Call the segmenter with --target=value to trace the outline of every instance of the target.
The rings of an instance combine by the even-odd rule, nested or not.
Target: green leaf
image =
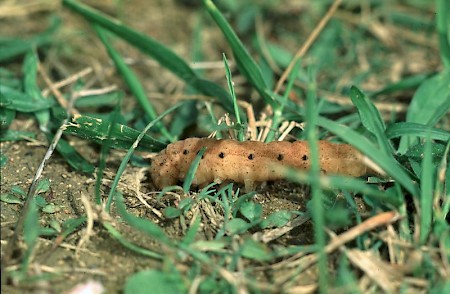
[[[64,132],[70,134],[102,144],[106,140],[108,132],[107,133],[109,122],[104,120],[82,115],[73,117],[72,121],[65,126]],[[111,147],[114,148],[125,149],[129,149],[141,132],[124,125],[116,123],[112,127],[110,137],[112,143]],[[167,145],[155,139],[148,135],[145,134],[140,144],[137,148],[137,150],[158,152],[165,148]]]
[[[2,132],[0,132],[0,142],[9,141],[19,141],[29,139],[34,139],[36,136],[36,134],[32,132],[24,131],[6,130],[8,131]]]
[[[268,247],[264,244],[256,241],[250,238],[247,238],[244,243],[241,247],[241,255],[247,258],[259,261],[266,261],[271,259],[271,253]]]
[[[394,179],[397,181],[407,190],[413,195],[419,195],[419,190],[416,183],[412,180],[406,172],[392,156],[388,156],[366,138],[348,127],[337,123],[323,117],[318,117],[317,124],[318,125],[326,129],[340,137],[344,141],[352,145],[378,165],[383,170]]]
[[[42,97],[41,91],[37,83],[38,60],[38,56],[34,50],[30,50],[26,55],[23,65],[24,83],[24,89],[25,93],[31,97],[34,101],[47,100],[52,100],[54,99]],[[47,109],[35,112],[35,115],[39,123],[41,131],[47,131],[47,127],[50,120],[50,111]]]
[[[128,224],[134,228],[143,232],[158,241],[168,245],[171,245],[173,242],[159,226],[153,222],[147,219],[137,217],[127,212],[125,205],[123,201],[123,197],[120,194],[116,193],[116,201],[117,209],[120,215]]]
[[[35,191],[36,196],[38,194],[44,193],[48,191],[50,187],[50,183],[49,179],[44,179],[39,181],[36,187],[36,193]]]
[[[14,195],[9,193],[5,193],[0,195],[0,201],[11,204],[22,204],[23,202],[23,200],[18,197]]]
[[[197,170],[203,155],[206,151],[206,147],[203,147],[198,153],[192,162],[187,172],[183,185],[183,192],[188,193],[189,191],[195,176],[195,174]]]
[[[406,136],[406,135],[413,136],[421,137],[423,138],[429,136],[432,140],[448,141],[450,138],[450,132],[441,129],[430,127],[426,125],[417,123],[407,122],[398,122],[388,126],[385,132],[386,135],[389,139],[397,137]]]
[[[124,290],[124,294],[144,294],[149,293],[149,289],[152,294],[180,293],[187,293],[187,289],[183,283],[183,281],[178,274],[165,273],[157,270],[148,270],[139,272],[133,275],[127,279]]]
[[[246,218],[251,222],[255,222],[261,219],[263,211],[262,205],[258,203],[252,202],[254,201],[250,201],[248,202],[244,202],[239,208],[239,210],[245,218]]]
[[[195,250],[203,251],[207,251],[218,252],[223,250],[227,244],[222,240],[200,240],[193,243],[192,242],[191,248]]]
[[[242,219],[238,218],[233,218],[235,219],[231,219],[228,223],[227,222],[225,228],[228,233],[228,234],[232,235],[236,234],[240,234],[246,232],[252,225],[248,223]]]
[[[0,107],[0,130],[2,138],[3,136],[3,132],[8,129],[10,125],[14,119],[16,115],[16,111],[15,110],[7,109],[2,107],[1,109]],[[2,95],[1,92],[0,95]]]
[[[38,100],[34,99],[29,95],[25,93],[1,84],[0,85],[0,106],[8,109],[26,113],[35,112],[48,109],[56,104],[52,99]]]
[[[167,218],[175,218],[179,217],[182,213],[183,212],[179,209],[174,207],[169,207],[171,206],[167,207],[163,210],[163,211],[164,216]]]
[[[58,212],[61,210],[61,206],[57,205],[53,204],[55,203],[52,203],[48,204],[42,208],[42,212],[46,213],[51,214]]]
[[[265,219],[260,223],[260,227],[264,229],[268,228],[277,227],[281,227],[287,224],[290,220],[292,216],[291,212],[284,210],[280,210],[282,211],[277,211],[273,213],[272,213]]]
[[[450,70],[447,70],[424,81],[417,90],[411,102],[406,115],[406,121],[426,125],[432,127],[445,115],[447,115],[450,109]],[[401,138],[398,152],[401,154],[405,153],[408,148],[417,143],[417,137],[405,136]]]
[[[356,107],[358,111],[360,119],[364,127],[376,137],[378,144],[384,153],[389,156],[392,154],[393,149],[388,140],[385,134],[385,125],[383,120],[380,114],[374,104],[370,101],[368,97],[361,92],[356,86],[352,86],[350,90],[350,97],[353,103]]]

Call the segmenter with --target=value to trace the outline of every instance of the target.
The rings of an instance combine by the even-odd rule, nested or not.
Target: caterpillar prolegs
[[[160,189],[167,186],[174,185],[184,179],[192,162],[203,146],[207,148],[200,162],[193,181],[193,185],[202,186],[213,182],[220,183],[224,181],[230,181],[244,184],[247,191],[253,190],[255,183],[267,181],[279,180],[284,178],[284,166],[308,171],[310,164],[308,143],[304,141],[289,142],[285,141],[277,141],[266,143],[255,141],[247,141],[241,142],[229,139],[220,140],[205,138],[190,138],[170,144],[154,158],[151,167],[151,176],[154,183]],[[327,174],[337,174],[357,177],[369,174],[375,173],[364,164],[364,156],[352,146],[347,144],[338,144],[325,141],[318,141],[320,170]]]

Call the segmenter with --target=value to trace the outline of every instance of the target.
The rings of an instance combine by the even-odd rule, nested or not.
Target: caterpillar
[[[225,181],[230,181],[244,184],[246,192],[254,189],[255,183],[284,179],[284,166],[302,170],[308,170],[310,166],[309,150],[307,141],[296,141],[292,142],[278,141],[267,143],[256,141],[247,141],[241,142],[229,139],[189,138],[168,145],[168,146],[153,158],[150,170],[151,177],[156,187],[160,189],[164,187],[176,184],[184,179],[192,162],[202,147],[207,147],[200,162],[192,184],[196,186],[202,186],[214,182],[219,184]],[[358,177],[376,173],[364,164],[364,156],[352,146],[347,144],[338,144],[322,140],[318,142],[319,160],[321,171],[326,174],[337,174]]]

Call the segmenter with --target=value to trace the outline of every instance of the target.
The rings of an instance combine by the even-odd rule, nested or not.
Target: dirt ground
[[[9,284],[2,287],[3,293],[63,293],[78,284],[92,279],[99,281],[106,287],[106,293],[117,293],[121,291],[126,278],[139,270],[162,267],[160,262],[137,254],[127,249],[109,235],[102,226],[96,223],[86,242],[77,248],[79,241],[87,234],[84,228],[68,236],[58,247],[53,239],[40,238],[29,270],[35,274],[48,273],[53,278],[34,284],[17,286]],[[58,69],[59,74],[68,76],[88,66],[92,66],[97,77],[103,77],[100,82],[105,84],[116,84],[123,88],[123,83],[117,76],[103,47],[85,21],[53,1],[42,2],[41,11],[24,11],[22,16],[6,18],[0,26],[0,35],[25,36],[41,31],[47,27],[49,14],[57,14],[63,21],[62,28],[56,35],[56,45],[50,48],[42,64],[47,70]],[[196,22],[196,7],[180,5],[178,1],[125,1],[118,12],[116,8],[116,0],[84,2],[123,20],[131,27],[155,38],[189,60],[193,32]],[[86,214],[86,208],[81,197],[86,197],[95,213],[99,210],[94,206],[95,176],[72,171],[63,158],[55,153],[47,163],[41,177],[50,180],[50,190],[43,195],[46,200],[61,208],[58,212],[41,215],[41,226],[45,227],[56,221],[61,224],[64,220]],[[149,179],[148,167],[135,167],[129,166],[119,184],[119,190],[124,196],[128,211],[137,216],[148,218],[161,225],[171,238],[178,239],[183,236],[183,226],[178,219],[173,220],[162,218],[154,212],[176,203],[177,199],[166,197],[160,200],[155,199],[154,188]],[[42,134],[34,140],[1,143],[1,151],[8,159],[6,166],[1,169],[1,194],[7,193],[16,185],[26,192],[49,145]],[[117,48],[131,60],[148,93],[156,93],[160,110],[166,107],[163,93],[171,95],[181,91],[183,84],[140,53],[126,44],[117,41]],[[263,205],[265,214],[282,209],[305,211],[309,197],[307,188],[285,183],[272,183],[259,190],[256,199]],[[23,205],[1,203],[1,238],[2,252],[12,235]],[[205,60],[221,61],[221,53],[229,50],[218,30],[205,28],[203,49],[205,53]],[[160,245],[122,223],[115,221],[118,230],[129,240],[146,248],[160,250]],[[313,240],[311,225],[302,226],[301,232],[293,231],[276,242],[294,244],[310,244]],[[114,150],[108,160],[102,190],[105,195],[125,152]],[[82,154],[93,162],[98,160],[99,146],[75,137],[69,137],[69,141]],[[18,115],[10,129],[34,131],[39,134],[35,120],[25,115]],[[214,80],[225,82],[223,68],[211,69],[209,77]],[[20,60],[9,68],[20,73]],[[25,0],[11,2],[20,7],[24,7]],[[299,44],[292,43],[290,49],[293,53]],[[139,198],[146,200],[153,209],[148,208]],[[131,97],[126,97],[130,100],[129,108],[134,103]],[[196,197],[193,193],[182,197]],[[18,268],[16,263],[8,269]],[[433,61],[426,65],[433,68]],[[114,211],[112,217],[118,219]],[[204,231],[207,235],[207,222]],[[424,68],[414,69],[418,72]]]

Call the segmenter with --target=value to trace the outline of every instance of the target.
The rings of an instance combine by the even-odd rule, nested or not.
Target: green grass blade
[[[432,72],[434,73],[429,73],[425,74],[421,73],[415,75],[409,76],[397,82],[388,84],[387,86],[369,95],[372,99],[380,95],[384,95],[391,94],[395,92],[400,91],[417,88],[420,84],[430,77],[436,74],[436,72]]]
[[[449,38],[450,28],[450,2],[446,0],[436,0],[436,19],[439,42],[440,55],[443,63],[447,71],[450,71],[450,42]]]
[[[109,121],[106,138],[105,142],[101,145],[101,149],[99,159],[99,164],[97,170],[97,174],[95,186],[95,196],[96,204],[99,205],[101,204],[101,188],[103,176],[104,169],[106,168],[106,162],[107,156],[112,144],[111,140],[112,126],[117,122],[120,117],[120,110],[121,100],[119,100],[114,109],[111,113],[109,117]]]
[[[122,57],[113,47],[107,39],[106,32],[100,27],[94,24],[94,28],[103,44],[105,46],[110,57],[113,61],[118,71],[124,79],[130,90],[136,98],[138,102],[148,116],[150,120],[154,120],[157,116],[156,112],[145,92],[144,88],[137,77],[134,73],[126,64]],[[171,142],[175,140],[172,135],[168,131],[161,122],[155,125],[164,137]]]
[[[323,117],[319,117],[317,123],[320,126],[335,134],[347,143],[351,144],[374,162],[391,177],[397,181],[408,191],[413,195],[418,196],[420,193],[417,186],[402,167],[398,164],[392,156],[387,156],[381,151],[371,142],[366,138],[348,127],[337,123]]]
[[[293,86],[298,74],[301,62],[300,58],[295,64],[290,74],[287,86],[283,95],[278,104],[274,107],[273,111],[272,124],[269,132],[266,139],[266,142],[270,142],[274,140],[276,130],[278,130],[281,120],[283,116],[283,112],[286,105]]]
[[[259,93],[266,103],[273,107],[276,103],[272,96],[272,91],[267,86],[263,77],[260,69],[257,64],[250,55],[227,21],[211,0],[203,0],[203,3],[209,13],[223,33],[229,44],[233,52],[239,71],[246,77]]]
[[[425,243],[431,231],[432,220],[433,216],[433,189],[434,177],[436,169],[433,165],[432,159],[431,148],[431,139],[427,138],[425,145],[425,149],[422,164],[421,181],[420,208],[419,214],[420,218],[420,234],[419,238],[422,245]]]
[[[391,155],[393,150],[393,149],[385,135],[385,125],[383,120],[380,114],[374,104],[369,100],[367,96],[362,93],[356,86],[352,86],[350,90],[350,97],[353,103],[356,107],[358,111],[360,119],[364,127],[376,137],[378,144],[382,150],[386,155]]]
[[[53,39],[53,35],[57,30],[61,24],[61,20],[54,16],[51,20],[50,26],[46,30],[41,33],[34,36],[28,39],[16,39],[10,38],[0,37],[0,62],[3,62],[25,53],[29,51],[40,47],[51,42]]]
[[[191,186],[197,170],[204,153],[205,153],[207,147],[203,147],[198,153],[193,161],[190,166],[186,175],[183,185],[183,192],[188,193]]]
[[[320,293],[327,293],[328,280],[327,267],[327,255],[325,250],[326,238],[324,227],[325,227],[325,215],[323,197],[319,181],[320,175],[320,171],[317,130],[316,124],[318,115],[316,100],[317,98],[317,86],[314,75],[314,71],[309,67],[309,78],[306,109],[306,121],[307,125],[306,132],[309,148],[309,156],[311,164],[309,172],[312,178],[311,179],[312,209],[311,213],[314,224],[314,240],[319,249],[319,258],[318,262],[319,274],[319,289]]]
[[[91,174],[94,172],[95,168],[93,165],[78,153],[75,148],[62,138],[58,142],[56,149],[60,155],[62,155],[66,161],[74,170],[83,172],[84,173]],[[49,133],[46,135],[50,143],[53,138],[53,135]]]
[[[30,50],[26,55],[23,65],[24,83],[24,90],[26,94],[30,96],[33,100],[37,101],[42,100],[52,100],[54,99],[42,97],[41,91],[37,83],[37,79],[38,63],[39,62],[37,54],[34,50]],[[40,129],[45,132],[49,131],[47,127],[50,120],[50,113],[49,109],[43,109],[34,113],[39,123]]]
[[[99,119],[83,115],[73,117],[71,122],[66,125],[64,132],[67,134],[75,135],[79,137],[93,141],[99,144],[102,144],[107,136],[107,133],[109,122],[104,120]],[[111,148],[124,149],[129,149],[141,132],[124,125],[116,123],[112,127],[110,139],[112,143]],[[158,152],[165,148],[166,144],[163,143],[147,135],[145,135],[142,140],[141,145],[136,149],[143,151],[149,151]]]
[[[227,82],[231,97],[232,97],[234,109],[234,113],[236,118],[236,121],[239,126],[243,125],[242,124],[240,116],[239,109],[237,102],[237,99],[235,94],[234,87],[232,80],[232,76],[225,53],[223,53],[223,61],[225,66]],[[243,130],[241,127],[238,131],[238,140],[240,141],[244,141],[244,135]]]
[[[140,247],[134,244],[129,241],[124,237],[115,229],[113,225],[109,224],[110,223],[103,222],[103,227],[107,230],[109,234],[119,241],[123,246],[131,250],[132,251],[142,255],[145,256],[159,260],[163,260],[163,256],[160,254]]]
[[[7,109],[2,107],[1,109],[0,107],[0,134],[2,138],[4,136],[4,132],[7,130],[14,119],[16,115],[16,111],[15,110]]]
[[[137,217],[131,214],[126,211],[126,207],[124,203],[123,197],[117,193],[115,199],[116,197],[116,204],[118,212],[123,219],[131,226],[136,229],[146,234],[156,240],[164,244],[169,246],[173,246],[173,241],[169,237],[163,230],[163,229],[153,222],[147,219]]]
[[[409,135],[407,136],[415,136],[424,138],[429,135],[431,139],[435,140],[446,141],[450,140],[450,132],[440,129],[430,127],[422,124],[409,122],[398,122],[388,126],[385,132],[388,139]]]
[[[88,20],[112,32],[130,44],[156,60],[164,67],[168,69],[180,78],[203,94],[209,96],[216,98],[226,110],[232,113],[233,108],[231,99],[227,92],[220,86],[216,83],[199,78],[191,67],[180,57],[171,50],[152,38],[144,34],[131,29],[112,18],[111,18],[100,12],[74,0],[63,0],[63,5],[78,13]]]
[[[117,171],[116,175],[112,184],[111,189],[106,202],[105,208],[109,213],[115,190],[118,184],[119,180],[125,169],[131,157],[135,150],[139,145],[141,141],[145,136],[146,132],[150,129],[157,123],[165,116],[176,109],[182,105],[182,103],[178,103],[165,111],[154,120],[150,122],[138,136],[131,146],[128,150],[121,163]]]
[[[423,82],[417,90],[412,99],[406,115],[406,121],[416,123],[433,126],[445,115],[450,111],[450,87],[448,86],[450,82],[450,69],[430,78]],[[407,149],[417,142],[417,138],[412,138],[404,135],[401,139],[398,151],[401,154],[405,153]]]
[[[24,230],[23,235],[25,243],[27,248],[23,257],[22,261],[22,265],[21,272],[23,276],[26,276],[31,257],[32,257],[32,253],[36,244],[37,239],[39,236],[40,227],[39,218],[39,214],[38,209],[34,195],[30,195],[31,199],[30,199],[23,226]]]
[[[47,109],[55,105],[55,101],[52,99],[47,99],[43,100],[39,99],[37,100],[23,92],[7,86],[0,84],[0,107],[26,113],[36,112]]]

